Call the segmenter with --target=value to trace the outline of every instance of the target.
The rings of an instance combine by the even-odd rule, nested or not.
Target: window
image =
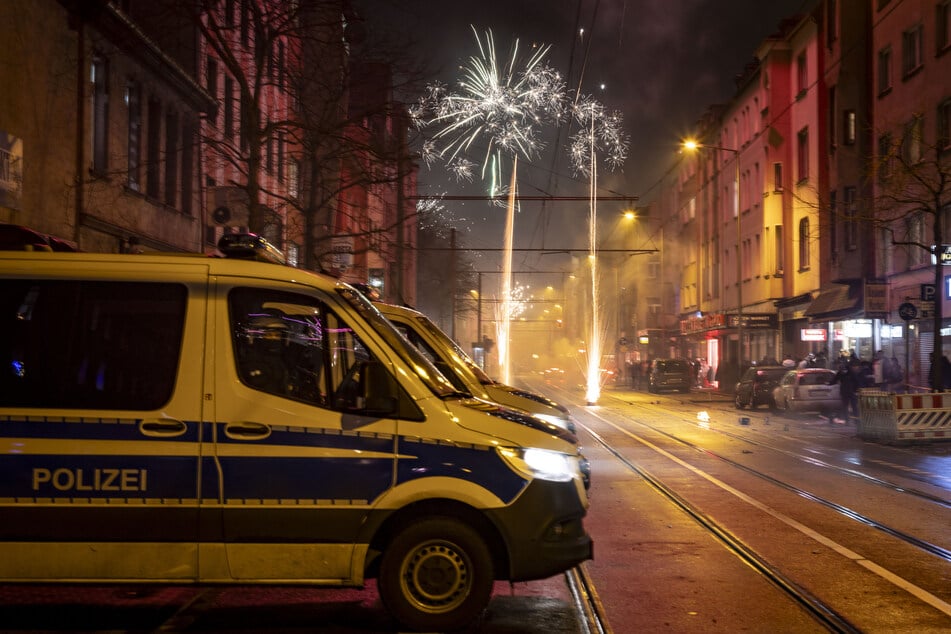
[[[879,181],[884,182],[891,178],[893,167],[893,151],[891,135],[886,133],[879,137],[878,146],[878,158],[877,156]]]
[[[799,182],[806,181],[809,177],[809,142],[808,127],[801,129],[797,136],[797,163],[798,171],[797,178]]]
[[[826,31],[827,45],[830,49],[838,37],[837,8],[837,4],[836,0],[827,0],[826,5]]]
[[[224,84],[223,107],[224,111],[223,118],[223,137],[227,140],[233,140],[235,133],[234,112],[235,108],[234,85],[234,80],[230,77],[225,77]]]
[[[808,88],[808,70],[807,57],[804,51],[797,58],[797,98],[804,96]]]
[[[844,233],[845,249],[849,251],[854,251],[858,246],[858,209],[857,192],[856,187],[846,187],[843,189],[844,221]]]
[[[842,141],[843,145],[854,145],[856,141],[857,129],[856,111],[853,109],[848,109],[843,112]]]
[[[783,191],[783,174],[782,163],[778,162],[773,164],[773,191],[778,193]]]
[[[939,55],[951,46],[951,0],[942,0],[936,4],[936,22],[935,26],[936,30],[936,51]]]
[[[922,25],[916,25],[916,26],[904,32],[902,36],[902,71],[904,76],[910,75],[922,66]]]
[[[911,121],[907,122],[904,128],[902,147],[902,158],[904,163],[909,166],[919,163],[922,158],[923,124],[923,117],[917,114]]]
[[[907,246],[908,250],[908,263],[909,267],[914,267],[923,264],[925,259],[924,255],[926,251],[920,245],[924,245],[924,223],[921,214],[915,214],[906,220],[906,241],[916,243]]]
[[[887,47],[879,51],[878,56],[878,91],[879,95],[883,95],[892,89],[891,62],[891,47]]]
[[[775,265],[774,271],[777,276],[782,276],[784,273],[784,263],[785,257],[784,242],[783,225],[775,225],[774,235]]]
[[[655,253],[650,256],[650,259],[647,264],[647,277],[650,279],[658,279],[660,276],[660,261],[659,256]]]
[[[288,399],[360,415],[370,403],[364,402],[362,388],[366,384],[368,372],[382,368],[354,331],[343,321],[314,298],[293,293],[254,288],[234,288],[229,295],[229,310],[236,371],[242,383],[251,389]],[[399,387],[401,416],[419,421],[419,412]]]
[[[217,104],[219,99],[218,90],[218,65],[216,60],[209,56],[206,61],[206,89]],[[207,119],[210,125],[217,125],[218,108],[213,108],[209,114]]]
[[[177,206],[178,183],[179,120],[177,112],[170,112],[166,115],[165,172],[165,184],[164,197],[165,203],[173,207]]]
[[[647,303],[648,313],[652,315],[658,315],[662,312],[662,308],[661,299],[658,297],[647,297]]]
[[[810,230],[808,218],[802,218],[799,223],[799,270],[808,270],[810,267]]]
[[[134,191],[139,191],[141,186],[140,180],[141,146],[141,87],[136,81],[130,80],[127,85],[125,98],[127,110],[128,127],[127,134],[127,186]]]
[[[193,211],[193,199],[195,176],[195,143],[197,136],[197,125],[194,117],[187,116],[182,127],[181,192],[180,208],[183,214],[192,215]]]
[[[158,198],[160,191],[160,180],[161,176],[160,167],[162,107],[160,102],[152,98],[149,102],[148,125],[148,141],[146,173],[147,180],[146,185],[146,192],[150,197]]]
[[[938,105],[936,126],[937,128],[937,134],[936,145],[938,149],[945,150],[951,148],[951,99],[947,99]]]
[[[179,361],[187,298],[186,288],[180,284],[18,279],[0,282],[0,314],[4,323],[0,333],[0,354],[9,368],[22,368],[22,372],[5,371],[0,376],[0,393],[5,407],[38,407],[46,409],[157,410],[167,403],[173,393]]]
[[[838,120],[837,115],[838,109],[836,87],[833,86],[828,89],[828,129],[827,133],[830,147],[830,152],[834,152],[837,145],[837,126]]]
[[[109,115],[109,91],[108,62],[100,56],[95,56],[91,65],[92,97],[92,148],[93,170],[100,173],[105,173],[108,168],[108,137]]]
[[[830,256],[833,263],[838,262],[838,208],[837,191],[831,190],[829,196],[829,211],[828,234],[828,241],[830,248]]]

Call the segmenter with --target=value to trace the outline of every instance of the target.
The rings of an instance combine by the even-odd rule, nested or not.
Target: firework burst
[[[422,156],[428,165],[441,161],[460,179],[471,179],[477,165],[465,157],[477,145],[485,144],[481,170],[483,179],[487,169],[499,169],[499,157],[520,155],[529,158],[540,150],[539,129],[543,124],[557,122],[565,113],[565,85],[560,73],[542,63],[550,47],[539,47],[526,58],[520,54],[518,40],[513,44],[511,58],[501,63],[492,32],[487,30],[483,39],[473,27],[479,54],[470,57],[455,92],[440,84],[432,84],[410,112],[418,127],[431,127],[436,130],[422,147]]]
[[[571,113],[579,128],[570,138],[569,153],[572,166],[576,172],[590,178],[592,157],[596,154],[603,156],[608,165],[614,170],[622,166],[626,158],[630,140],[622,128],[623,116],[618,111],[608,112],[601,103],[589,97],[579,99],[571,109]]]

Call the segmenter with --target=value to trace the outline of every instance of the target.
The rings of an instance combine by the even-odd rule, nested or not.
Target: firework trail
[[[570,139],[569,153],[573,169],[589,178],[589,259],[591,271],[591,329],[588,336],[587,353],[586,402],[590,405],[596,404],[600,394],[601,385],[600,364],[603,335],[605,331],[601,322],[598,261],[597,256],[597,156],[601,154],[612,168],[619,168],[625,160],[629,142],[621,126],[622,118],[618,112],[607,113],[601,103],[589,98],[581,98],[572,108],[572,116],[579,125],[579,129]]]

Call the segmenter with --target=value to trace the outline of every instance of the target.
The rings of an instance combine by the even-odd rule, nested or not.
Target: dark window
[[[217,105],[219,99],[218,90],[218,65],[216,60],[209,56],[206,62],[206,89]],[[208,122],[212,125],[217,125],[217,119],[218,109],[216,106],[208,115]]]
[[[799,225],[799,270],[808,270],[810,267],[811,245],[811,241],[809,221],[807,218],[801,218]]]
[[[936,7],[936,52],[940,54],[951,45],[951,0],[941,0]]]
[[[109,116],[109,83],[108,62],[103,58],[98,56],[93,59],[91,67],[92,93],[92,147],[93,169],[98,172],[103,173],[108,169],[108,138]]]
[[[128,128],[127,167],[128,171],[127,184],[130,189],[139,191],[141,185],[140,181],[141,143],[141,88],[137,81],[130,80],[127,87],[126,103],[128,112]]]
[[[223,107],[224,111],[223,120],[223,128],[222,133],[225,140],[233,140],[235,132],[234,117],[235,102],[234,93],[234,80],[230,77],[225,77],[224,84]]]
[[[826,31],[827,45],[830,49],[838,37],[837,4],[837,0],[827,0],[826,5]]]
[[[940,103],[937,110],[937,135],[936,144],[938,148],[943,150],[951,147],[951,99],[947,99]]]
[[[845,237],[845,250],[856,250],[858,246],[858,212],[857,189],[853,186],[843,188],[843,200],[845,220],[845,225],[844,229]]]
[[[166,404],[173,393],[179,361],[187,297],[186,287],[178,284],[45,280],[6,280],[0,283],[0,319],[3,323],[0,342],[3,371],[0,375],[0,398],[4,407],[33,407],[51,409],[155,410]]]
[[[147,179],[146,185],[147,193],[150,197],[158,198],[160,190],[161,169],[160,171],[162,106],[157,100],[153,99],[149,101],[148,126],[148,141],[146,173]]]
[[[181,199],[180,208],[183,213],[191,215],[193,211],[193,204],[194,184],[196,176],[195,171],[195,146],[197,135],[197,125],[194,118],[189,116],[185,118],[182,130],[182,143],[181,160],[182,164],[181,175]]]
[[[891,65],[891,48],[887,47],[879,51],[878,56],[878,92],[881,96],[890,90],[892,86]]]
[[[806,181],[809,177],[809,139],[808,128],[804,128],[797,134],[797,163],[798,171],[797,178],[799,182]]]
[[[773,164],[773,192],[783,192],[783,174],[782,163],[778,162]]]
[[[165,203],[173,207],[177,206],[178,184],[178,165],[179,125],[178,114],[173,112],[169,112],[166,117],[166,137],[165,150],[166,154],[165,163]]]
[[[902,36],[902,69],[903,75],[909,75],[918,69],[922,64],[922,32],[923,30],[921,24],[916,26],[904,32]]]
[[[806,54],[803,52],[797,57],[797,86],[798,96],[803,96],[806,92],[808,88],[808,67]]]

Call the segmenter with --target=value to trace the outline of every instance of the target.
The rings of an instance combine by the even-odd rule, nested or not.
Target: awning
[[[811,321],[829,321],[852,316],[861,311],[863,298],[860,284],[851,285],[839,284],[834,284],[821,289],[804,313]]]

